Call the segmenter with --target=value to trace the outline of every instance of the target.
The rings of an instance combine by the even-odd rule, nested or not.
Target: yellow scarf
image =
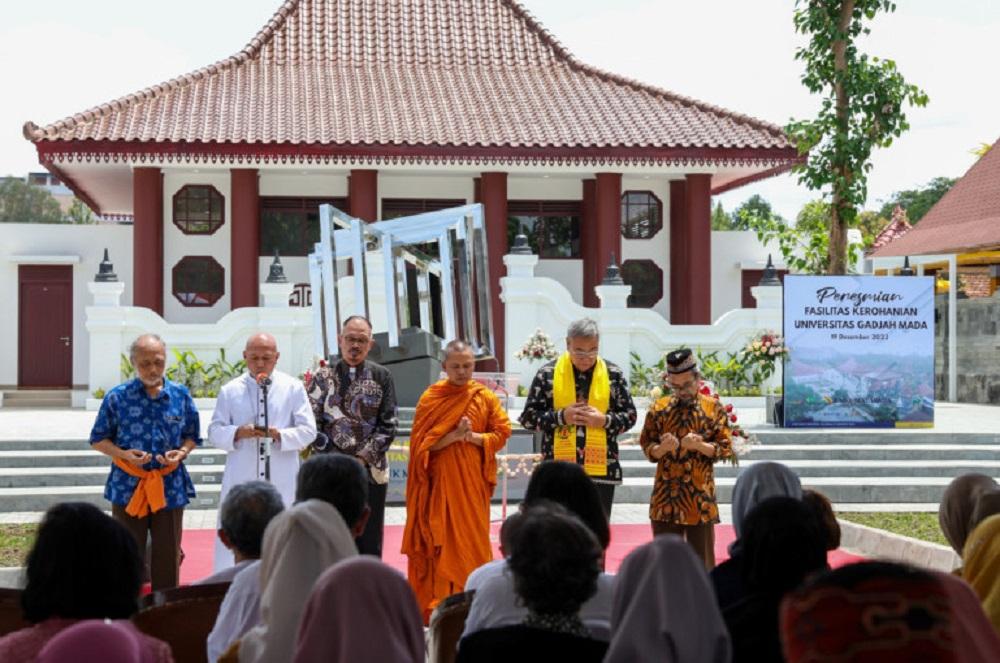
[[[553,404],[556,412],[576,403],[577,397],[573,366],[568,352],[562,354],[556,364],[553,377]],[[587,426],[583,465],[586,473],[591,476],[600,477],[607,476],[607,434],[604,428]],[[610,401],[610,382],[607,366],[603,359],[598,358],[592,376],[587,402],[603,414],[607,413]],[[556,426],[554,438],[554,460],[577,463],[577,426],[573,425]]]

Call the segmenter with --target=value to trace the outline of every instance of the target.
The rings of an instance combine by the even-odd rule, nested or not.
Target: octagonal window
[[[633,287],[628,300],[628,306],[635,308],[651,308],[663,297],[663,273],[661,269],[654,261],[647,259],[636,259],[634,260],[626,260],[621,266],[621,276],[625,283]]]
[[[211,235],[224,224],[224,198],[212,185],[185,185],[173,196],[173,223],[186,234],[203,235]]]
[[[211,307],[225,294],[225,269],[211,256],[185,256],[172,268],[172,293],[185,307]]]
[[[627,239],[650,239],[662,228],[662,202],[651,191],[625,191],[621,199],[621,212],[622,236]]]

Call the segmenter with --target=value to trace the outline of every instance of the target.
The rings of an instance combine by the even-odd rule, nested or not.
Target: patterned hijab
[[[967,539],[963,553],[963,562],[962,577],[972,586],[982,603],[983,609],[996,630],[1000,634],[1000,515],[994,515],[987,518],[977,525]]]
[[[310,596],[299,628],[294,663],[335,663],[363,661],[377,661],[387,663],[423,663],[425,657],[424,638],[421,617],[413,591],[402,575],[379,560],[368,556],[357,556],[338,563],[326,571],[317,582]]]
[[[955,478],[945,490],[939,508],[939,522],[943,533],[957,554],[962,555],[967,537],[980,521],[993,514],[1000,513],[1000,485],[991,477],[977,473],[968,473]]]
[[[784,654],[788,663],[832,661],[849,661],[853,663],[887,663],[917,661],[932,663],[995,661],[1000,650],[995,647],[996,638],[984,633],[982,627],[963,623],[974,615],[961,602],[961,592],[940,574],[886,562],[863,562],[845,566],[818,576],[783,600],[781,610],[781,626]]]
[[[291,660],[300,619],[307,599],[317,579],[328,568],[340,561],[358,554],[353,537],[338,510],[327,502],[311,499],[294,505],[271,520],[265,532],[260,565],[261,579],[260,623],[240,641],[239,663],[267,663]]]
[[[611,622],[613,636],[604,663],[621,663],[648,660],[651,652],[660,652],[659,659],[679,663],[729,663],[731,652],[729,636],[702,562],[697,558],[689,545],[676,535],[664,534],[632,551],[623,562],[617,577],[612,609]]]
[[[771,497],[787,497],[802,499],[802,491],[800,479],[791,469],[780,463],[768,461],[755,463],[740,471],[735,484],[732,496],[732,519],[737,541],[730,545],[729,551],[731,556],[738,553],[740,544],[739,539],[743,534],[744,525],[747,516],[754,507],[764,500]]]

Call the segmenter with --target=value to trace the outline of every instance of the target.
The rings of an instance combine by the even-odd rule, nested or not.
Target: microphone
[[[271,379],[267,373],[262,372],[257,374],[256,379],[257,384],[262,387],[269,387],[271,384]]]

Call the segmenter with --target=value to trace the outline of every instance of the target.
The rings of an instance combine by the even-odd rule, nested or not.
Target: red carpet
[[[187,584],[211,574],[214,541],[216,536],[215,529],[184,530],[183,545],[185,557],[181,570],[181,583]],[[607,570],[613,573],[617,571],[622,561],[632,549],[652,539],[649,524],[619,524],[612,526],[612,540],[607,555]],[[385,536],[383,548],[385,561],[405,574],[407,561],[405,556],[399,553],[403,530],[403,525],[385,526]],[[716,558],[719,563],[728,558],[727,547],[735,538],[731,525],[716,526]],[[829,554],[830,566],[837,567],[864,559],[837,549]],[[499,523],[494,521],[492,529],[495,555],[500,556],[496,545]]]

